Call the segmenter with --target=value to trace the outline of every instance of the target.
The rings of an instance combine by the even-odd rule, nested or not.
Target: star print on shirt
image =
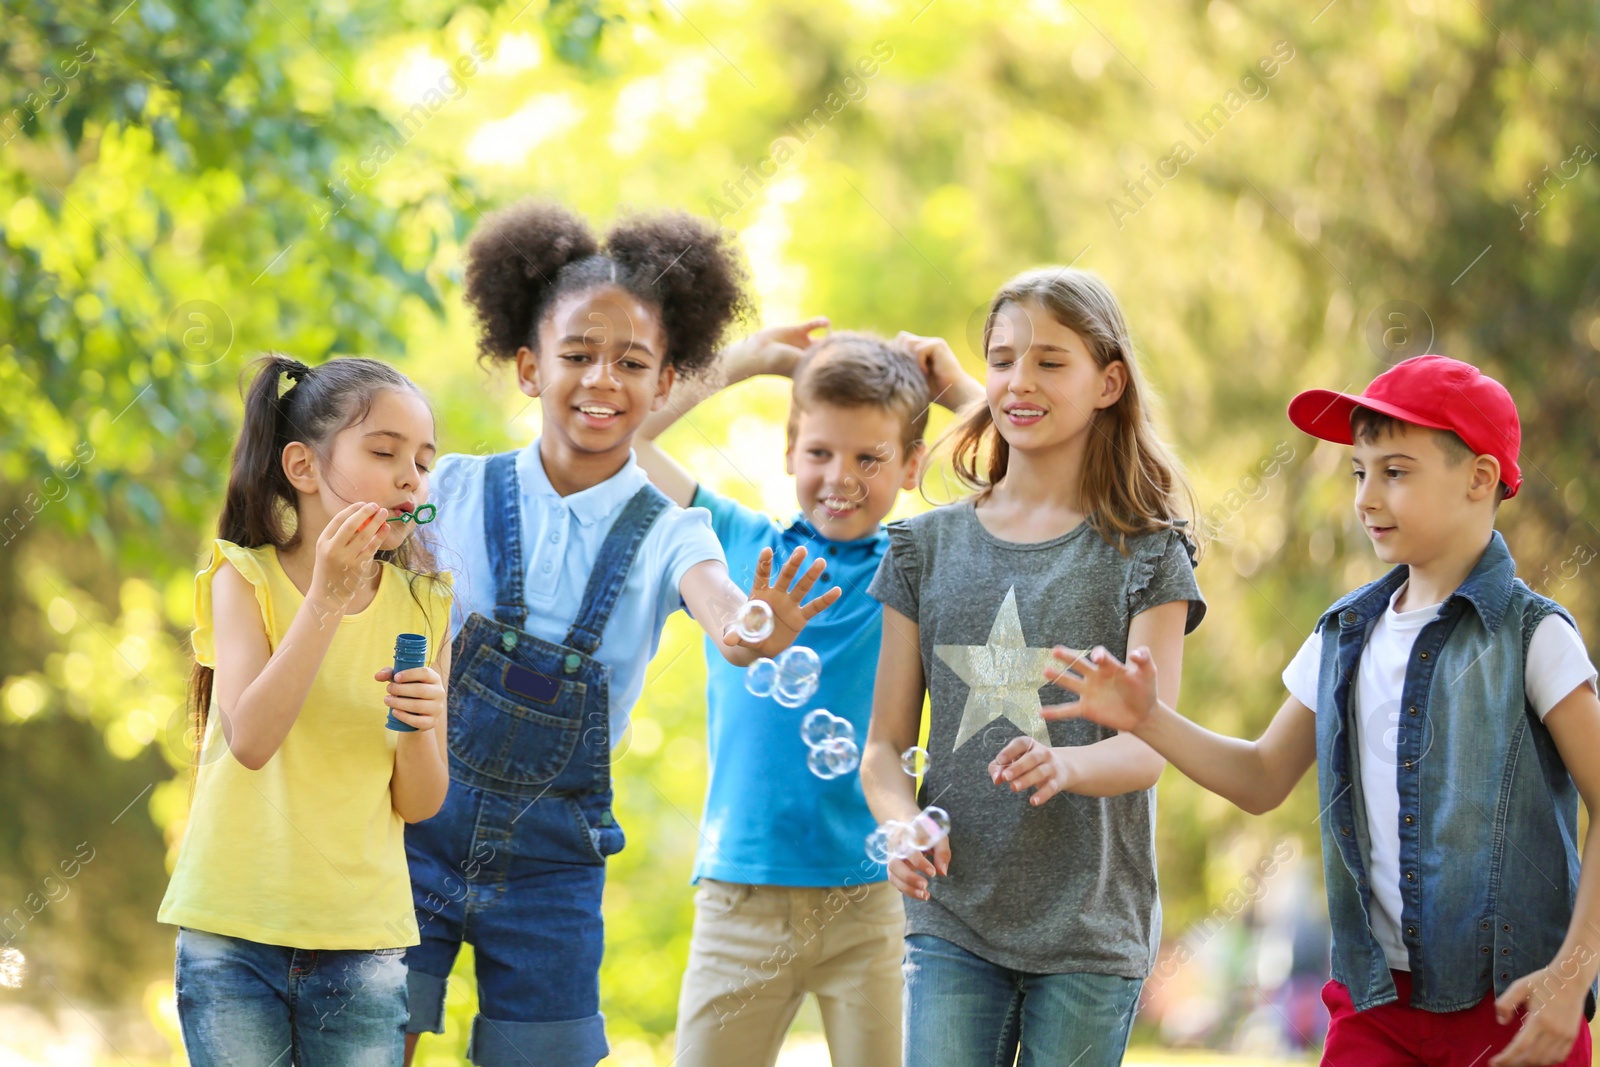
[[[1040,713],[1042,705],[1038,690],[1045,685],[1044,671],[1052,662],[1049,648],[1028,647],[1023,634],[1013,586],[1009,589],[997,613],[986,646],[935,645],[934,653],[970,687],[960,726],[951,751],[958,748],[990,722],[1002,717],[1045,746],[1051,745],[1046,724]]]

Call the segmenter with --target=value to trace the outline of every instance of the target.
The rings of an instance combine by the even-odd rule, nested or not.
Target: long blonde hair
[[[1092,272],[1065,267],[1045,267],[1023,272],[1005,283],[992,298],[982,337],[985,355],[1002,306],[1033,301],[1082,338],[1100,369],[1120,360],[1127,371],[1127,384],[1117,402],[1092,414],[1082,470],[1081,505],[1092,528],[1125,555],[1127,537],[1178,527],[1194,549],[1199,547],[1198,534],[1191,521],[1197,510],[1194,493],[1178,459],[1156,430],[1150,408],[1153,392],[1141,376],[1123,311],[1104,280]],[[983,501],[1009,469],[1009,445],[996,427],[988,402],[974,403],[935,445],[938,450],[948,449],[956,478]]]

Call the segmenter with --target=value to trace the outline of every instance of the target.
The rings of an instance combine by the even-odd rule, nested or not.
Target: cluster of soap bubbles
[[[752,663],[746,672],[745,684],[748,691],[758,697],[771,697],[783,707],[798,708],[814,695],[820,682],[821,658],[810,648],[797,645],[784,650],[775,660],[763,657]]]
[[[853,725],[848,721],[824,709],[814,709],[802,719],[800,736],[808,748],[807,765],[812,774],[821,779],[828,780],[852,772],[859,766],[860,754]]]
[[[932,848],[948,836],[950,829],[950,817],[944,809],[929,805],[907,824],[894,820],[887,821],[866,838],[866,853],[875,863],[886,863],[891,859],[903,859]]]
[[[822,668],[821,660],[815,650],[795,644],[774,658],[760,657],[746,669],[745,687],[754,697],[770,697],[783,707],[797,708],[810,699],[818,689]],[[807,767],[818,779],[829,780],[855,771],[860,764],[860,752],[854,728],[850,722],[824,709],[814,709],[802,719],[800,734],[808,749]],[[774,632],[774,620],[771,608],[763,602],[750,599],[736,613],[732,624],[740,638],[751,643],[763,641]]]

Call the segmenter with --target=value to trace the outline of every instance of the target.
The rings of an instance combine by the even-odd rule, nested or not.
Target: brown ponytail
[[[282,453],[288,442],[299,441],[326,457],[335,433],[366,418],[376,395],[387,388],[421,394],[413,382],[393,367],[375,359],[340,356],[314,368],[281,353],[271,352],[251,363],[256,372],[245,390],[243,422],[233,455],[216,537],[250,549],[271,545],[282,551],[296,547],[304,533],[297,523],[298,496],[282,466]],[[379,551],[376,557],[411,573],[412,598],[423,605],[419,583],[438,580],[437,564],[423,539],[412,535],[398,549]],[[214,669],[196,663],[191,674],[189,712],[195,730],[193,765],[198,770],[213,691]],[[430,648],[435,646],[438,635],[430,635]]]

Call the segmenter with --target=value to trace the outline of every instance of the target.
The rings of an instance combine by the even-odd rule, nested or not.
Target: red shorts
[[[1426,1065],[1436,1067],[1482,1067],[1516,1035],[1521,1019],[1502,1026],[1496,1019],[1493,992],[1471,1008],[1447,1013],[1431,1012],[1409,1006],[1412,975],[1403,971],[1391,971],[1399,1000],[1357,1013],[1345,985],[1336,981],[1326,982],[1321,995],[1331,1015],[1322,1062],[1325,1067],[1388,1067],[1392,1065]],[[1592,1056],[1590,1028],[1582,1024],[1568,1055],[1557,1067],[1591,1067]]]

